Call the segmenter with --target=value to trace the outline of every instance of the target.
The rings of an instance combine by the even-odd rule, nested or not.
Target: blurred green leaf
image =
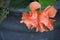
[[[56,3],[56,0],[38,0],[42,7],[46,7],[50,5],[54,5],[52,4]]]
[[[10,4],[9,5],[10,8],[23,8],[27,7],[27,6],[30,2],[30,0],[11,0]]]
[[[8,13],[9,15],[9,10],[8,12],[6,8],[8,5],[6,0],[0,0],[0,24],[7,16]]]
[[[0,0],[0,7],[3,7],[4,1],[5,0]]]
[[[0,7],[4,8],[8,6],[8,2],[5,0],[0,0]]]
[[[4,9],[3,9],[1,10],[0,11],[0,24],[7,16],[8,13],[9,15],[9,11],[8,11]]]

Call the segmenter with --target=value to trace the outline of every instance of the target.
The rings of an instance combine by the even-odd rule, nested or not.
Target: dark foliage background
[[[0,0],[0,20],[1,20],[1,17],[4,21],[1,22],[0,24],[0,40],[60,40],[60,0],[58,0],[56,4],[54,4],[55,7],[57,9],[58,12],[57,13],[56,17],[54,19],[56,19],[56,22],[53,25],[54,26],[54,30],[53,31],[49,31],[49,32],[43,32],[42,34],[41,32],[35,32],[35,29],[34,30],[29,30],[26,28],[26,25],[23,24],[20,24],[20,21],[23,13],[22,12],[26,11],[26,9],[28,9],[28,6],[30,2],[34,1],[34,0],[28,0],[26,1],[26,0],[19,0],[18,2],[17,0]],[[3,4],[5,5],[6,4],[6,6],[3,6]],[[6,18],[2,18],[6,16]],[[4,3],[4,1],[7,1]],[[24,2],[26,2],[26,4]],[[4,10],[3,12],[2,10]],[[1,4],[1,3],[3,3]],[[18,4],[20,4],[18,5]],[[24,4],[22,5],[22,4]],[[22,10],[22,9],[24,9]],[[23,11],[23,10],[25,10]],[[2,16],[4,16],[2,17]],[[35,1],[36,1],[36,0]],[[46,2],[46,1],[45,1]],[[21,2],[21,3],[20,3]],[[47,2],[48,3],[48,2]],[[26,6],[25,6],[26,5]],[[27,8],[26,8],[27,7]],[[8,15],[7,14],[8,14]]]

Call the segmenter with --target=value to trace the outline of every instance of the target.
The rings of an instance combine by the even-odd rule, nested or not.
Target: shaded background
[[[0,40],[60,40],[60,0],[57,1],[59,2],[54,5],[58,12],[57,13],[56,17],[53,19],[56,19],[56,21],[53,25],[55,29],[52,31],[46,32],[40,33],[42,32],[35,32],[35,30],[29,30],[27,29],[25,24],[21,24],[19,23],[20,19],[22,16],[22,12],[26,10],[25,9],[29,10],[26,8],[28,8],[27,6],[24,10],[23,8],[21,9],[10,9],[10,5],[9,8],[6,8],[9,10],[9,14],[8,14],[6,19],[0,24]],[[29,2],[32,2],[32,0],[29,0]],[[9,2],[8,3],[11,1],[9,0]],[[28,4],[29,4],[29,3],[28,2]],[[18,5],[18,7],[19,7],[19,6]],[[8,0],[7,0],[7,1],[8,1]]]

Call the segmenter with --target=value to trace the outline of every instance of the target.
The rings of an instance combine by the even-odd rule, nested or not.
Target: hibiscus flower
[[[56,14],[57,10],[53,7],[55,6],[49,6],[45,8],[42,12],[36,11],[37,9],[41,8],[41,6],[38,2],[34,1],[35,2],[30,3],[29,8],[30,6],[30,12],[28,13],[23,13],[20,23],[22,23],[26,24],[27,28],[32,30],[32,29],[36,28],[36,32],[47,32],[48,30],[52,31],[54,29],[52,24],[56,21],[52,19],[49,18],[54,18]]]

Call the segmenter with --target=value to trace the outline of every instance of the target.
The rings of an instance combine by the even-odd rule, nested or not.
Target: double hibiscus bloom
[[[20,19],[23,19],[19,22],[22,23],[26,24],[27,28],[32,30],[33,29],[35,28],[36,30],[36,32],[47,32],[48,30],[52,31],[54,29],[52,24],[56,21],[50,18],[54,18],[56,14],[57,10],[52,6],[49,6],[45,8],[42,12],[37,11],[38,8],[41,8],[41,6],[38,2],[34,1],[36,2],[33,2],[29,5],[30,9],[29,13],[23,13],[22,18]]]

